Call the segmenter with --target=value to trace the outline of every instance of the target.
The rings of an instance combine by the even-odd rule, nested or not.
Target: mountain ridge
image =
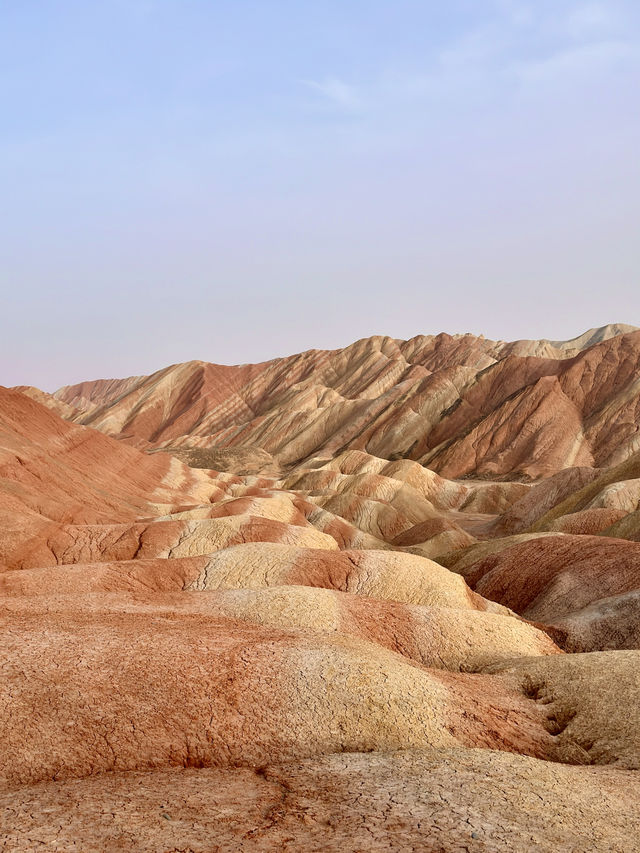
[[[406,458],[422,463],[450,478],[467,477],[538,479],[574,465],[611,465],[621,461],[640,447],[634,419],[640,395],[636,369],[640,363],[640,331],[616,323],[586,332],[559,348],[548,341],[497,342],[471,335],[416,336],[406,341],[383,336],[366,337],[340,350],[313,350],[252,365],[224,366],[196,360],[173,365],[146,376],[115,380],[98,380],[65,387],[49,396],[24,389],[72,420],[142,448],[187,453],[216,450],[265,454],[284,470],[313,458],[329,458],[346,449],[362,450],[387,459]]]
[[[515,346],[521,344],[546,344],[557,349],[565,350],[570,349],[569,344],[577,343],[576,350],[618,335],[640,330],[640,328],[629,324],[611,323],[598,327],[593,327],[573,338],[565,340],[539,339],[518,339],[514,341],[486,338],[483,334],[442,332],[428,335],[417,334],[411,338],[405,339],[381,335],[371,335],[358,339],[347,346],[378,338],[391,340],[399,344],[408,344],[417,340],[432,340],[442,336],[458,339],[475,336],[478,340],[486,340],[489,344]],[[92,386],[101,383],[132,383],[159,372],[154,370],[152,374],[141,374],[124,377],[114,377],[90,380],[83,380],[61,386],[52,392],[46,392],[59,399],[63,399],[83,386]],[[185,362],[175,362],[160,370],[174,368],[184,364],[213,364],[220,367],[241,368],[263,365],[267,363],[284,360],[291,357],[286,355],[255,362],[228,364],[212,362],[201,359],[192,359]],[[302,351],[309,354],[338,352],[347,347],[338,347],[333,349],[313,348]],[[13,386],[19,389],[30,386]]]

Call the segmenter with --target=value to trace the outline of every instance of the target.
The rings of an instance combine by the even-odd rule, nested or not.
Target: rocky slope
[[[291,851],[640,851],[640,737],[640,452],[634,451],[638,332],[615,328],[591,331],[572,342],[492,342],[470,337],[363,341],[339,353],[310,353],[268,364],[229,369],[194,363],[121,382],[88,383],[50,396],[31,388],[0,392],[0,851]],[[569,423],[582,431],[578,449],[568,450]],[[420,462],[434,450],[438,472]]]

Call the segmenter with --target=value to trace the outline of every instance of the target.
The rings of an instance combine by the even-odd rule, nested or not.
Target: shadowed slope
[[[640,648],[640,544],[603,537],[567,535],[535,538],[486,556],[461,569],[470,586],[484,596],[500,602],[530,620],[557,627],[564,635],[563,645],[573,651],[587,651],[610,648]]]

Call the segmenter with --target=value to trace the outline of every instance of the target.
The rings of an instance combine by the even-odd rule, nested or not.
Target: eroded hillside
[[[639,382],[640,333],[612,326],[569,342],[493,342],[471,336],[362,341],[340,352],[315,352],[237,369],[194,362],[129,380],[84,383],[56,394],[0,389],[0,612],[3,655],[0,685],[0,807],[3,850],[260,851],[264,850],[629,851],[640,850],[640,507]]]

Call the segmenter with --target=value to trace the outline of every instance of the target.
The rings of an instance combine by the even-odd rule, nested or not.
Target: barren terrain
[[[638,851],[640,843],[640,330],[610,325],[569,341],[496,342],[470,335],[365,339],[339,351],[312,351],[262,364],[230,367],[192,361],[137,378],[86,382],[48,394],[35,388],[0,389],[0,850],[7,851],[344,851]]]

